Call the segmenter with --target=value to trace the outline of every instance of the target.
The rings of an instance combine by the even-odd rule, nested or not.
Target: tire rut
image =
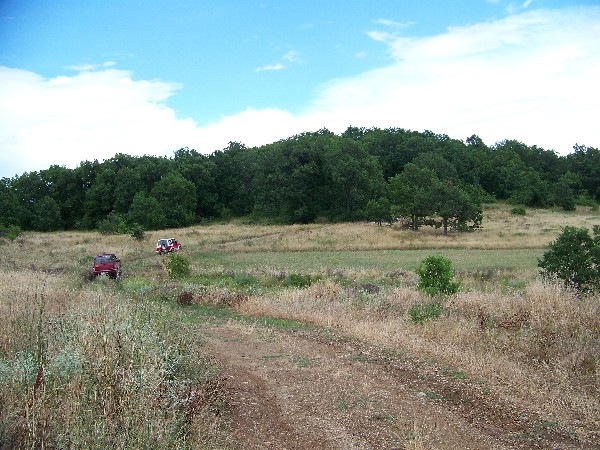
[[[558,429],[540,426],[543,421],[533,413],[494,396],[482,384],[444,375],[439,368],[426,364],[421,365],[398,356],[390,356],[385,350],[356,341],[324,335],[315,330],[305,331],[277,330],[231,322],[217,325],[205,325],[203,329],[208,349],[221,364],[226,396],[226,412],[230,420],[232,437],[240,448],[318,449],[401,449],[405,448],[466,449],[565,449],[588,448]]]

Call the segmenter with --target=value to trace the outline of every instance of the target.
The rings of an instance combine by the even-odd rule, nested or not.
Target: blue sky
[[[324,127],[339,134],[349,126],[397,127],[419,131],[430,130],[463,140],[476,133],[489,145],[504,139],[515,139],[563,154],[571,153],[574,143],[600,147],[600,129],[597,125],[600,101],[600,7],[597,1],[522,0],[518,2],[499,0],[430,1],[354,0],[207,1],[95,0],[0,0],[0,177],[44,169],[53,164],[75,167],[84,160],[111,158],[115,153],[167,155],[184,146],[209,154],[235,140],[252,147]]]

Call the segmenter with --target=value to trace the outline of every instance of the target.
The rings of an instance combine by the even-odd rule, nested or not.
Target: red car
[[[102,253],[95,256],[92,267],[89,272],[92,279],[100,275],[106,275],[111,278],[116,279],[120,277],[121,272],[120,265],[120,261],[115,254]]]
[[[156,253],[160,255],[160,254],[173,252],[181,250],[181,244],[176,241],[178,240],[171,238],[164,239],[158,239],[156,247]]]

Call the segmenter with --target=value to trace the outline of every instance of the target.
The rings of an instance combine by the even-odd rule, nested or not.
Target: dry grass
[[[148,233],[141,243],[128,236],[106,236],[87,232],[25,233],[12,242],[3,242],[0,266],[0,440],[17,446],[132,447],[149,439],[161,446],[210,446],[205,437],[216,438],[215,417],[204,413],[215,405],[209,365],[192,364],[186,355],[201,354],[200,344],[186,331],[170,306],[144,300],[167,276],[162,259],[152,252],[157,239],[168,235],[180,239],[195,275],[210,275],[205,254],[249,256],[262,266],[247,275],[264,283],[290,273],[264,263],[272,254],[291,254],[298,260],[309,261],[309,252],[338,252],[349,260],[361,256],[348,250],[387,250],[454,249],[466,259],[478,249],[493,250],[528,249],[537,254],[556,238],[564,225],[589,227],[600,222],[600,214],[584,207],[573,213],[530,209],[525,216],[511,215],[509,205],[487,206],[483,230],[443,237],[440,230],[425,228],[416,233],[393,226],[380,227],[371,223],[264,226],[224,224]],[[362,263],[340,267],[334,258],[322,270],[307,265],[300,273],[320,276],[322,280],[306,288],[275,288],[246,290],[188,280],[173,288],[175,293],[192,292],[197,302],[225,303],[246,314],[298,320],[334,328],[348,335],[406,352],[416,358],[427,358],[464,373],[507,398],[519,401],[582,432],[600,429],[600,305],[596,297],[582,299],[556,285],[540,283],[534,270],[520,273],[500,262],[495,270],[468,269],[458,275],[464,289],[446,303],[442,318],[414,324],[407,313],[412,306],[429,301],[415,289],[416,275],[406,270],[392,272],[375,264]],[[140,289],[120,289],[107,282],[86,283],[83,275],[98,252],[114,252],[122,259],[126,287],[139,283]],[[372,280],[391,280],[372,290],[360,289],[360,284]],[[44,367],[43,380],[37,380],[40,361]]]
[[[140,301],[115,291],[113,282],[105,279],[78,288],[72,275],[37,270],[0,271],[0,440],[3,448],[205,448],[213,446],[218,437],[218,422],[215,415],[220,393],[214,370],[207,361],[202,361],[200,343],[172,317],[172,309],[158,303]]]
[[[238,308],[245,314],[260,316],[264,315],[302,321],[337,329],[345,334],[407,353],[415,358],[424,358],[465,373],[472,379],[485,381],[486,385],[504,397],[529,406],[562,423],[585,423],[581,433],[597,428],[600,417],[600,304],[596,298],[582,299],[558,285],[534,282],[523,292],[506,293],[498,291],[461,293],[447,301],[443,318],[422,323],[413,323],[408,313],[410,306],[430,301],[411,287],[387,289],[372,293],[345,287],[331,281],[325,281],[303,290],[292,290],[281,295],[252,297]]]

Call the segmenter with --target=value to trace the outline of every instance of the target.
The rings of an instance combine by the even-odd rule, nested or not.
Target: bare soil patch
[[[466,379],[459,374],[448,373],[431,362],[417,361],[359,341],[344,338],[316,329],[303,330],[277,329],[245,324],[233,320],[222,324],[201,325],[209,351],[219,361],[225,394],[225,410],[231,427],[233,446],[245,449],[482,449],[585,449],[600,448],[597,444],[581,441],[558,424],[546,421],[535,412],[511,403],[487,389],[484,382]]]

